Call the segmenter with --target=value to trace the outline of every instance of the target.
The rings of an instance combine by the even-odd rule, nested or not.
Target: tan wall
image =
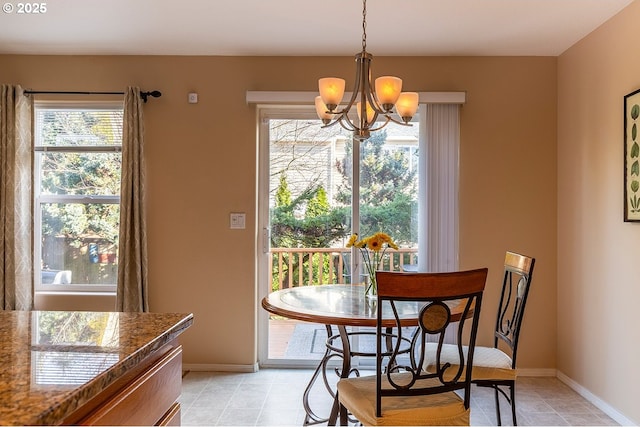
[[[635,390],[640,380],[640,333],[638,327],[638,301],[640,297],[640,223],[623,223],[623,96],[640,88],[640,58],[637,54],[638,24],[640,17],[640,2],[634,2],[611,20],[560,56],[558,66],[559,117],[558,140],[558,370],[633,420],[635,424],[640,423],[640,408]]]
[[[316,91],[318,77],[337,74],[353,82],[354,65],[352,57],[330,58],[138,57],[82,57],[0,56],[0,81],[40,90],[119,90],[131,85],[163,91],[160,99],[151,99],[145,107],[147,137],[150,277],[150,307],[155,312],[194,312],[195,325],[183,335],[185,364],[253,365],[256,361],[256,314],[260,309],[256,299],[256,120],[254,107],[245,104],[246,90]],[[486,266],[490,268],[480,342],[490,344],[505,250],[520,251],[538,258],[521,345],[520,362],[525,369],[554,369],[556,361],[556,58],[451,58],[374,58],[374,74],[396,74],[404,78],[406,89],[422,91],[467,91],[467,101],[461,113],[460,262],[462,268]],[[247,230],[229,230],[229,212],[247,212]],[[198,91],[201,101],[196,105],[187,104],[187,92]],[[38,308],[56,308],[58,302],[40,299]]]

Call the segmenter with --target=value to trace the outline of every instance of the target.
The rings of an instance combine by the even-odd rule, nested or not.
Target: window
[[[344,283],[357,272],[350,271],[351,249],[344,248],[352,233],[359,233],[362,237],[381,231],[388,233],[403,249],[385,258],[386,268],[399,271],[403,265],[416,264],[418,235],[417,231],[418,183],[417,171],[419,122],[415,122],[411,128],[391,124],[362,142],[353,141],[351,133],[339,127],[323,128],[319,119],[307,118],[302,110],[295,111],[263,110],[264,124],[268,123],[268,140],[263,143],[269,154],[269,187],[268,192],[270,245],[273,250],[273,271],[270,289],[275,290],[293,286],[329,283]],[[357,170],[358,181],[354,181],[353,170]],[[352,207],[353,200],[357,200],[357,210]],[[304,253],[298,249],[308,249]]]
[[[123,124],[123,104],[42,104],[35,104],[34,161],[34,231],[35,291],[107,291],[114,292],[117,279],[122,134]]]

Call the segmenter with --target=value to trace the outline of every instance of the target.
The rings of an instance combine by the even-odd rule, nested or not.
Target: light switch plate
[[[246,217],[245,213],[231,213],[230,216],[230,228],[233,229],[245,229],[245,225]]]

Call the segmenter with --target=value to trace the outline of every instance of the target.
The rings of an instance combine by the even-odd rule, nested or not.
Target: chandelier
[[[350,99],[344,108],[338,109],[345,91],[345,79],[330,77],[319,79],[319,89],[320,95],[315,98],[315,105],[318,116],[323,122],[323,128],[332,126],[338,123],[346,130],[353,131],[354,137],[360,140],[368,139],[370,132],[381,129],[391,122],[406,126],[411,126],[410,121],[417,111],[419,101],[417,92],[402,92],[402,81],[399,77],[389,76],[377,77],[373,86],[371,79],[371,64],[373,56],[366,51],[366,0],[363,0],[362,43],[362,51],[355,55],[356,67],[355,86]],[[348,114],[354,106],[357,113],[357,120]],[[394,107],[399,119],[392,117]]]

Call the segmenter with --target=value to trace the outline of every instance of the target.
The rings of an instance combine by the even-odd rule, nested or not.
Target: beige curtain
[[[0,309],[9,310],[31,310],[33,306],[33,241],[32,208],[33,199],[32,184],[33,158],[31,129],[32,117],[32,99],[24,95],[21,86],[2,85],[0,97],[0,292]]]
[[[122,153],[122,170],[120,216],[118,277],[117,288],[116,309],[120,311],[143,312],[149,311],[148,296],[147,250],[146,233],[146,214],[144,202],[145,183],[143,105],[139,87],[129,87],[125,93]]]

